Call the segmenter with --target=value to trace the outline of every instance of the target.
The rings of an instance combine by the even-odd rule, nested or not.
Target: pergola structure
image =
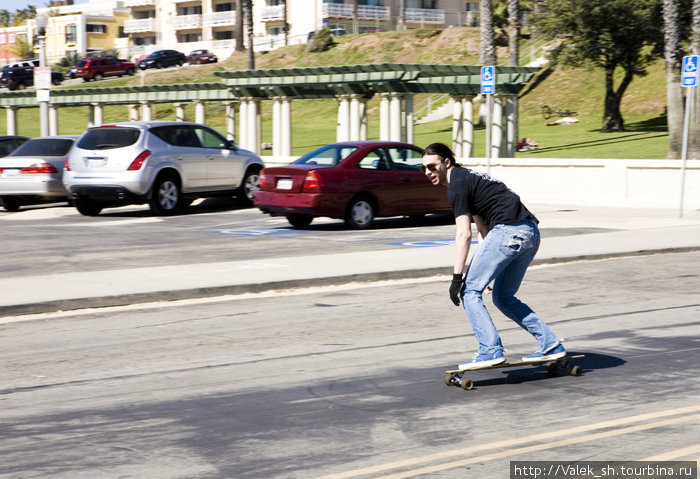
[[[338,103],[337,141],[367,139],[367,115],[366,102],[375,95],[380,95],[380,139],[413,142],[413,100],[415,93],[447,93],[453,98],[453,149],[457,157],[473,156],[473,99],[480,94],[481,70],[480,66],[403,64],[369,64],[358,65],[214,72],[221,78],[221,83],[203,83],[105,88],[58,89],[51,91],[50,103],[52,114],[50,132],[57,134],[57,107],[86,105],[90,108],[90,124],[101,124],[103,104],[130,104],[130,119],[138,119],[138,106],[142,111],[142,119],[150,119],[150,107],[157,102],[175,104],[177,119],[184,119],[184,103],[196,103],[196,122],[204,122],[204,103],[209,102],[224,102],[227,106],[227,134],[232,138],[235,130],[235,108],[238,104],[239,146],[259,153],[261,148],[260,105],[262,101],[273,101],[273,156],[290,156],[292,140],[291,102],[298,99],[336,99]],[[512,150],[517,138],[517,95],[538,69],[525,67],[496,67],[496,88],[492,118],[491,157],[512,156]],[[16,108],[38,106],[34,92],[0,93],[0,105],[7,109],[9,134],[11,124],[17,126],[13,116]]]

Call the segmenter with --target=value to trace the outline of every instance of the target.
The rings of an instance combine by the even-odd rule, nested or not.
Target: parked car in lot
[[[150,68],[160,68],[177,65],[182,66],[187,60],[186,56],[181,52],[174,50],[159,50],[153,52],[143,59],[138,62],[138,67],[142,70]]]
[[[260,189],[255,195],[255,204],[262,212],[277,216],[285,216],[293,227],[307,227],[317,217],[343,218],[350,228],[359,229],[368,228],[376,217],[399,216],[414,216],[451,211],[445,188],[433,186],[420,169],[423,150],[411,144],[396,142],[372,141],[335,143],[318,148],[286,166],[265,168],[260,175]]]
[[[76,75],[83,78],[84,81],[96,80],[100,80],[106,77],[114,76],[135,75],[135,64],[131,62],[111,57],[101,57],[99,58],[88,58],[82,59],[77,63]]]
[[[4,86],[11,90],[23,89],[34,85],[34,74],[33,67],[16,67],[12,68],[4,68],[0,77],[0,86]],[[62,83],[64,79],[63,74],[59,72],[51,71],[51,81],[53,85],[58,85]]]
[[[46,137],[29,139],[10,154],[0,159],[0,198],[5,209],[9,211],[16,211],[23,205],[50,201],[67,200],[67,192],[62,183],[63,165],[72,146],[79,136],[75,135],[64,135],[62,136]]]
[[[187,55],[187,62],[190,64],[195,64],[214,63],[218,62],[218,57],[213,53],[206,49],[200,49],[198,50],[194,50]]]
[[[63,182],[80,214],[95,216],[105,207],[148,203],[155,214],[168,215],[177,213],[193,199],[200,197],[235,195],[250,204],[257,189],[259,173],[264,164],[260,157],[249,151],[237,148],[234,141],[230,141],[214,130],[202,124],[170,121],[143,121],[119,123],[90,128],[80,137],[65,164]]]
[[[0,135],[0,158],[8,155],[18,147],[29,139],[29,138],[23,136],[9,135]]]

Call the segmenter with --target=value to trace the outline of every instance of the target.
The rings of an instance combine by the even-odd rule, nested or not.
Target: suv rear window
[[[31,139],[24,143],[10,154],[10,156],[40,156],[44,157],[63,156],[67,154],[74,142],[74,139],[46,138],[42,138],[38,139]]]
[[[81,60],[77,63],[77,67],[84,67],[90,63],[89,60]]]
[[[138,140],[141,132],[139,129],[123,127],[99,127],[89,129],[80,139],[77,146],[82,149],[102,150],[120,148],[132,145]]]

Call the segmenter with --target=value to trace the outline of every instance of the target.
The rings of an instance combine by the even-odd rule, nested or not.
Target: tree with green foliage
[[[680,158],[681,154],[683,122],[683,96],[680,82],[681,74],[681,65],[683,53],[681,42],[680,0],[663,0],[664,38],[664,52],[666,71],[667,108],[667,121],[669,136],[669,158]]]
[[[660,0],[548,0],[541,3],[539,12],[532,15],[531,20],[536,29],[547,38],[562,40],[561,46],[552,52],[552,62],[564,66],[582,67],[587,65],[602,68],[605,76],[605,102],[601,131],[624,131],[624,122],[621,112],[621,103],[623,96],[635,76],[647,75],[646,67],[658,56],[663,39]]]
[[[0,9],[0,27],[8,27],[11,25],[12,17],[11,13],[7,10],[6,9],[2,9],[1,11]]]

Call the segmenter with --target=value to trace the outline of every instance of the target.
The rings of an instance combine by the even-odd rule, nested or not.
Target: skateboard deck
[[[474,384],[473,380],[466,378],[465,375],[474,371],[524,366],[532,366],[545,365],[548,372],[551,376],[556,376],[559,371],[565,371],[574,376],[579,376],[583,373],[580,366],[571,364],[571,360],[582,358],[586,355],[580,354],[578,355],[567,355],[561,358],[553,360],[521,361],[506,362],[494,365],[477,367],[478,368],[446,370],[445,375],[445,384],[448,386],[458,386],[466,390],[473,389]]]

